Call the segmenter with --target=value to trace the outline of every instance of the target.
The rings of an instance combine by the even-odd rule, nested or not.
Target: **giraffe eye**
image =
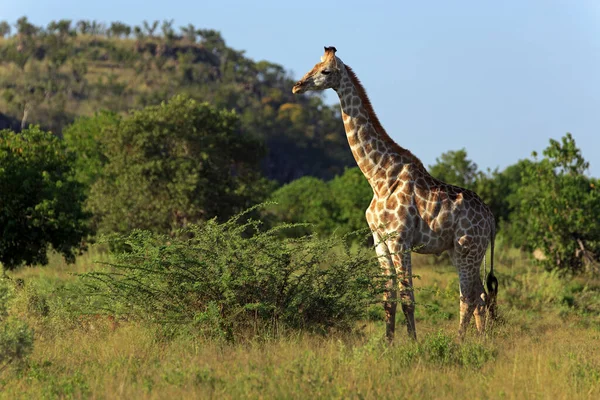
[[[330,74],[331,71],[329,70],[323,70],[320,72],[324,75],[326,75]]]

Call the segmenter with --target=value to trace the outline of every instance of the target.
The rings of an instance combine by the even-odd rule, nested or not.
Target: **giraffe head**
[[[341,61],[335,56],[336,48],[334,47],[325,47],[325,54],[321,57],[321,61],[314,66],[312,70],[305,74],[303,78],[294,85],[292,91],[294,94],[303,93],[310,90],[315,91],[319,91],[331,88],[335,89],[339,87],[341,79]]]

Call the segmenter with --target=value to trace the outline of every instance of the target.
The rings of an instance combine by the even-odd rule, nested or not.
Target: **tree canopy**
[[[537,154],[533,153],[535,162],[527,165],[522,171],[522,182],[512,200],[515,210],[512,220],[511,236],[516,244],[531,251],[538,248],[544,252],[541,262],[549,269],[558,269],[563,271],[578,272],[588,265],[596,264],[600,253],[600,226],[597,219],[600,214],[600,198],[599,181],[584,175],[589,164],[584,159],[571,134],[567,133],[559,142],[551,138],[549,146],[543,151],[543,158],[538,161]]]
[[[329,180],[354,163],[340,121],[339,107],[327,106],[318,94],[296,96],[291,93],[293,79],[282,66],[268,61],[255,61],[245,56],[243,51],[230,48],[219,31],[189,25],[177,30],[172,21],[147,21],[133,27],[118,21],[108,23],[86,20],[75,21],[67,20],[52,21],[45,27],[36,26],[24,17],[17,21],[14,34],[0,23],[0,32],[5,37],[0,42],[0,107],[8,117],[18,120],[23,128],[34,122],[60,135],[66,126],[79,117],[91,117],[96,110],[107,110],[118,114],[152,105],[157,105],[177,94],[184,94],[200,102],[210,102],[214,107],[238,111],[242,132],[262,139],[270,151],[264,154],[261,166],[266,176],[283,184],[306,174]]]
[[[50,247],[63,255],[67,261],[73,261],[76,253],[84,247],[82,242],[90,232],[88,225],[89,214],[83,210],[84,194],[83,186],[75,180],[74,156],[57,137],[36,127],[32,127],[18,134],[8,130],[0,131],[0,264],[6,269],[13,269],[24,264],[47,263],[47,252]]]
[[[127,232],[133,228],[147,229],[168,233],[187,224],[217,217],[224,219],[260,201],[268,194],[270,183],[259,174],[258,165],[264,152],[263,144],[252,136],[240,134],[239,120],[235,112],[217,109],[207,103],[200,103],[185,96],[177,96],[167,102],[135,111],[118,120],[109,114],[101,114],[92,119],[81,119],[68,129],[68,142],[81,148],[80,157],[87,156],[78,163],[88,175],[82,174],[81,180],[91,185],[88,203],[95,215],[101,232]],[[91,148],[86,147],[96,139],[99,145]],[[102,134],[94,137],[94,131]]]
[[[477,178],[478,166],[467,157],[466,149],[463,148],[455,151],[453,150],[443,153],[439,158],[436,158],[436,164],[429,167],[430,174],[446,183],[469,189],[473,189]]]

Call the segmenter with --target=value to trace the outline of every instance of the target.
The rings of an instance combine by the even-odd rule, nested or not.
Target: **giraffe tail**
[[[495,230],[495,226],[493,226],[490,235],[490,247],[490,271],[486,278],[486,284],[488,292],[488,310],[491,320],[495,320],[497,317],[497,303],[498,285],[498,281],[494,274],[494,251],[496,231]]]

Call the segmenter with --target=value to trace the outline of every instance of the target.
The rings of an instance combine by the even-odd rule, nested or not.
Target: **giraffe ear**
[[[321,58],[321,62],[323,62],[327,59],[329,58],[333,58],[334,64],[338,65],[337,64],[335,58],[335,52],[337,51],[335,47],[331,46],[330,47],[324,46],[325,53]]]

